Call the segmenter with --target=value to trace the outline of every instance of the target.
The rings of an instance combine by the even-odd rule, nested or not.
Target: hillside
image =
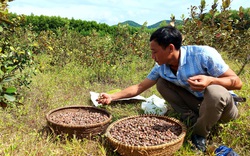
[[[130,26],[135,27],[139,27],[143,26],[133,21],[129,20],[128,20],[126,21],[125,21],[119,24],[125,25],[128,24]],[[154,24],[147,26],[149,29],[154,28],[158,28],[163,21],[164,23],[164,20],[160,21]],[[181,25],[182,24],[182,20],[176,20],[176,25]],[[172,21],[168,20],[165,20],[167,24],[168,22],[168,24]]]
[[[127,24],[130,26],[136,27],[140,27],[143,26],[133,21],[129,20],[126,21],[118,24],[126,25]]]

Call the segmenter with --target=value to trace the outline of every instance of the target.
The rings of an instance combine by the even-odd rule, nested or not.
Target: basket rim
[[[72,128],[89,128],[98,127],[102,125],[105,125],[111,122],[112,118],[112,117],[111,113],[104,109],[92,106],[75,105],[70,105],[72,106],[65,106],[57,108],[51,110],[47,113],[46,113],[45,117],[47,121],[48,122],[53,124],[54,125],[63,127]],[[73,125],[65,124],[61,123],[59,124],[51,120],[49,116],[53,113],[57,111],[63,110],[65,109],[69,109],[68,108],[70,109],[75,108],[79,108],[81,109],[85,108],[98,110],[108,115],[108,119],[102,122],[94,124],[80,125]]]
[[[126,146],[124,147],[132,148],[136,150],[140,150],[145,149],[151,150],[160,148],[164,148],[164,147],[173,145],[179,142],[184,139],[184,138],[186,134],[187,129],[185,125],[180,121],[172,117],[158,115],[152,114],[144,114],[140,115],[135,115],[126,117],[118,120],[110,124],[106,130],[105,136],[113,142],[119,145]],[[125,143],[117,140],[118,139],[113,138],[109,131],[116,123],[129,119],[139,117],[143,117],[143,116],[147,117],[151,117],[162,118],[170,120],[176,122],[178,124],[182,127],[182,131],[180,135],[175,139],[164,143],[163,144],[148,146],[136,146]]]

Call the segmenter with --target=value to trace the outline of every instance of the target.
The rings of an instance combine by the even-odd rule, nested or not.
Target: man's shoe
[[[203,152],[207,151],[206,150],[206,138],[202,136],[196,135],[192,135],[191,138],[192,142],[196,147],[197,149]]]

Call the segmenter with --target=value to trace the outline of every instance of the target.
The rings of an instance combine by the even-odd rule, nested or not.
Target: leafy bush
[[[29,31],[28,27],[24,29],[18,25],[23,21],[23,17],[19,16],[10,20],[9,19],[7,7],[7,1],[1,1],[0,6],[0,33],[1,37],[0,42],[0,97],[0,103],[2,107],[6,107],[8,104],[12,104],[19,103],[18,98],[18,87],[24,86],[28,86],[30,82],[29,79],[31,75],[32,69],[26,70],[26,67],[30,67],[33,65],[32,50],[34,46],[33,41],[34,35]]]
[[[235,60],[239,67],[238,71],[238,75],[242,73],[246,64],[249,63],[250,57],[249,43],[248,40],[250,37],[250,22],[249,18],[250,14],[250,9],[244,9],[240,7],[238,12],[232,11],[230,9],[231,0],[223,0],[222,3],[221,10],[217,10],[218,4],[218,0],[215,0],[208,12],[206,12],[206,0],[201,0],[200,6],[191,6],[190,14],[190,18],[183,18],[184,24],[181,30],[184,35],[184,44],[189,44],[208,45],[212,46],[216,48],[222,52],[226,52],[229,58]]]

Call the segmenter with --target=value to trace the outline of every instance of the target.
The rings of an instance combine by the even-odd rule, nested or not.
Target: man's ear
[[[170,52],[174,52],[175,50],[175,46],[173,44],[169,44],[169,46]]]

